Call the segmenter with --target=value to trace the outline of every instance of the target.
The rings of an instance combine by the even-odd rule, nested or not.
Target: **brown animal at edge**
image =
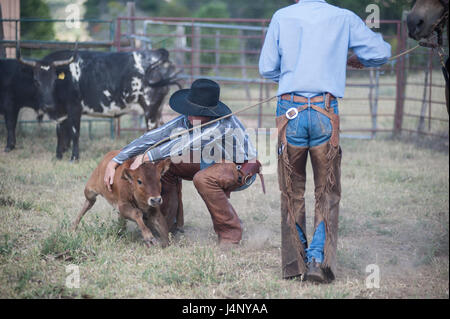
[[[155,163],[149,162],[145,162],[134,171],[129,168],[132,163],[134,158],[127,161],[117,167],[111,193],[105,186],[103,179],[107,163],[121,151],[112,151],[105,155],[101,162],[93,172],[86,185],[84,192],[86,200],[82,208],[72,226],[72,230],[75,231],[84,214],[95,205],[97,195],[103,196],[113,207],[119,210],[120,218],[128,219],[137,223],[143,237],[144,242],[148,247],[159,242],[151,231],[155,232],[163,248],[169,244],[167,222],[160,209],[162,203],[161,192],[161,176],[169,169],[171,161],[167,159]],[[147,223],[143,222],[147,218]],[[146,225],[150,226],[150,230]]]
[[[409,37],[418,41],[421,39],[425,39],[431,36],[434,32],[433,28],[449,7],[449,0],[417,0],[407,17],[407,24],[409,33]],[[448,114],[450,114],[449,87],[449,83],[448,79],[450,70],[450,60],[448,57],[445,63],[444,77],[446,77],[446,89],[445,91],[446,103]],[[446,23],[447,31],[447,39],[450,43],[450,18],[441,22]]]

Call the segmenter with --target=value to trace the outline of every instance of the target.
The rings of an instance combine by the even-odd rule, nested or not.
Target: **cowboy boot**
[[[321,263],[316,262],[315,258],[313,258],[307,263],[307,267],[306,280],[319,283],[323,283],[327,282],[327,278],[324,271],[321,267]]]
[[[229,244],[238,244],[242,238],[242,225],[240,220],[234,209],[230,203],[227,195],[230,191],[238,186],[238,180],[239,174],[235,163],[217,163],[196,173],[193,179],[194,184],[197,190],[204,201],[211,215],[215,232],[218,233],[219,245],[227,246]]]
[[[325,242],[323,250],[324,258],[320,266],[323,272],[323,276],[310,276],[318,278],[321,277],[325,280],[317,280],[323,282],[329,282],[335,279],[336,267],[336,256],[338,229],[339,205],[341,196],[340,173],[340,169],[342,153],[339,146],[334,147],[328,142],[317,146],[310,148],[311,161],[314,174],[315,192],[315,230],[323,220],[325,228]]]
[[[306,236],[306,226],[305,203],[304,197],[306,181],[306,167],[308,152],[308,147],[299,147],[288,144],[287,150],[289,161],[293,168],[293,171],[287,181],[285,175],[289,173],[279,166],[279,179],[281,191],[281,224],[282,244],[282,276],[286,279],[296,277],[305,274],[306,268],[304,257],[304,251],[307,247]],[[295,220],[295,232],[290,224],[288,208],[289,208],[289,195],[292,202],[293,215]],[[292,193],[289,194],[285,186],[286,182],[290,182],[292,186]],[[299,260],[298,250],[303,251],[303,253]],[[302,247],[296,247],[296,245],[302,245]],[[297,235],[297,239],[292,237]]]

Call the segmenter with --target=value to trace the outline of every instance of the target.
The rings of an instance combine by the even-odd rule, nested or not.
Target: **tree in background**
[[[45,40],[49,40],[54,39],[55,35],[53,22],[21,22],[21,39]],[[21,14],[21,18],[32,18],[47,19],[51,19],[50,11],[48,5],[42,0],[27,0],[25,1],[21,1],[20,6]]]
[[[229,18],[251,18],[270,19],[274,12],[283,7],[293,4],[294,0],[254,0],[250,1],[234,0],[221,1],[213,0],[173,0],[169,1],[161,0],[135,0],[136,6],[141,11],[150,16],[194,17],[196,17],[206,10],[211,10],[217,3],[217,7],[221,6],[225,3]],[[369,14],[365,11],[368,4],[376,4],[380,6],[381,12],[381,19],[386,20],[397,19],[401,19],[403,10],[410,8],[414,0],[368,0],[364,1],[358,0],[327,0],[328,3],[353,11],[363,19]],[[106,15],[113,19],[112,8],[125,8],[126,0],[86,0],[85,5],[86,9],[85,18],[95,18],[97,19]],[[36,0],[30,0],[29,2],[43,2]]]
[[[136,7],[141,10],[147,12],[151,12],[156,13],[154,12],[159,12],[165,1],[157,0],[136,0],[135,3],[136,3]]]
[[[234,0],[228,0],[227,2],[231,17],[236,18],[245,18],[266,19],[270,19],[275,12],[276,11],[281,8],[292,4],[295,2],[292,0],[254,0],[250,1]]]

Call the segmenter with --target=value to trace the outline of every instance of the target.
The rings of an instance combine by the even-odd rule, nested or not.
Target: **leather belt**
[[[293,102],[300,103],[308,103],[308,98],[302,96],[294,95],[293,98]],[[324,102],[324,98],[323,95],[319,95],[321,96],[316,96],[312,98],[310,98],[310,102],[313,103],[319,103]],[[281,99],[284,100],[291,101],[291,94],[285,94],[281,96]],[[330,101],[336,100],[336,98],[332,95],[328,93],[327,95],[329,95]]]

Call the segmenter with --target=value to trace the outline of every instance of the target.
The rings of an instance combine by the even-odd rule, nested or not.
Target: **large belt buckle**
[[[287,119],[290,120],[294,119],[298,116],[298,112],[297,108],[293,107],[289,109],[288,109],[285,114]],[[292,114],[291,116],[291,112],[294,112],[293,116]]]

